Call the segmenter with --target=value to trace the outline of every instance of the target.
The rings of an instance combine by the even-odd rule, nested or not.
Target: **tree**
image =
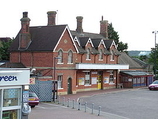
[[[128,44],[127,43],[123,43],[122,41],[118,43],[118,51],[122,52],[126,49],[128,49]]]
[[[6,42],[6,41],[1,42],[0,53],[0,60],[9,60],[9,53],[8,49],[10,46],[12,42],[12,40],[10,40]]]
[[[153,70],[154,74],[157,74],[158,66],[158,45],[157,43],[156,47],[151,49],[151,52],[149,56],[148,62],[151,64],[153,64]]]
[[[118,51],[122,52],[123,51],[127,49],[128,49],[128,45],[129,44],[125,43],[119,41],[119,37],[118,32],[115,31],[113,26],[111,22],[108,26],[108,38],[114,40],[116,44],[117,46],[118,44]]]

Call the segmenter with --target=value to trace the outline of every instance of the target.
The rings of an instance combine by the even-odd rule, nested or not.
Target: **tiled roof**
[[[79,33],[75,31],[72,30],[70,31],[73,36],[82,37],[88,37],[92,39],[95,38],[100,38],[105,39],[105,37],[104,37],[100,34],[94,33],[82,32],[84,33]]]
[[[26,68],[26,66],[25,66],[21,63],[15,63],[5,62],[4,64],[0,65],[1,68]]]
[[[32,41],[31,42],[27,49],[24,51],[52,51],[60,38],[63,32],[66,27],[66,25],[56,25],[52,26],[44,26],[34,27],[30,27],[30,37]],[[10,51],[18,51],[19,45],[19,38],[20,32],[19,32],[15,39],[15,40],[12,44],[10,48]]]
[[[107,49],[109,49],[113,41],[114,40],[104,40],[104,42],[106,46]]]
[[[92,39],[92,43],[93,43],[95,48],[99,48],[98,47],[101,41],[101,38],[94,38],[96,39]]]
[[[148,64],[141,60],[137,58],[131,58],[143,67],[145,68],[149,65]]]
[[[124,52],[121,52],[121,55],[120,55],[118,60],[119,64],[129,64],[129,69],[142,69],[142,67],[136,62],[131,58]]]
[[[89,37],[79,37],[78,39],[80,43],[81,46],[84,47],[85,47],[85,46],[89,39]]]

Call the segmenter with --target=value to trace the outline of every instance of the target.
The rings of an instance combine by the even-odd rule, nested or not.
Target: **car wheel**
[[[34,108],[36,106],[31,106],[31,108]]]

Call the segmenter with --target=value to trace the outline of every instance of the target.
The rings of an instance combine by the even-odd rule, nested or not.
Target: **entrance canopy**
[[[141,76],[152,75],[148,73],[147,72],[139,71],[122,71],[119,73],[121,73],[132,76]]]
[[[99,64],[85,63],[80,63],[76,64],[76,69],[129,69],[129,65],[119,64]]]

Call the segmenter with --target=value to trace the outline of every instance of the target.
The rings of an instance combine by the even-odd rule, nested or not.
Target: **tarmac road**
[[[37,107],[33,108],[31,114],[29,115],[29,119],[70,119],[68,118],[77,119],[158,119],[158,112],[157,114],[158,106],[158,91],[150,91],[146,88],[140,88],[136,89],[115,89],[103,90],[93,91],[81,92],[76,94],[61,96],[59,100],[62,101],[63,97],[65,98],[65,104],[63,107],[62,102],[59,103],[61,104],[53,103],[40,103]],[[80,98],[82,102],[81,109],[80,111],[76,109],[78,108],[76,104],[74,109],[72,109],[72,100],[74,99],[75,101],[79,99]],[[91,113],[92,103],[94,103],[94,109],[96,109],[92,115]],[[71,101],[71,106],[67,107],[67,100],[70,99]],[[98,107],[101,106],[101,112],[100,116],[96,115],[98,114]],[[87,110],[85,113],[85,106],[85,102],[87,102]]]
[[[97,107],[100,105],[103,112],[106,112],[129,118],[130,119],[158,119],[158,91],[150,91],[146,88],[142,88],[134,90],[129,90],[118,92],[105,93],[105,94],[94,95],[90,97],[86,97],[82,98],[83,100],[83,102],[87,102],[89,108],[91,108],[91,104],[94,103],[95,107]]]
[[[79,111],[75,109],[70,108],[58,105],[50,103],[40,103],[39,105],[34,108],[32,108],[32,111],[30,115],[29,113],[29,119],[106,119],[102,116],[92,115],[93,114],[82,112],[84,111]]]

